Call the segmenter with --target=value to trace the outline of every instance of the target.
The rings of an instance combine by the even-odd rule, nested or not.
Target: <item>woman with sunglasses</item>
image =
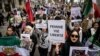
[[[71,46],[82,46],[82,45],[79,40],[79,35],[77,31],[75,30],[74,30],[70,33],[69,37],[62,48],[61,49],[60,55],[63,56],[69,56],[69,51]]]

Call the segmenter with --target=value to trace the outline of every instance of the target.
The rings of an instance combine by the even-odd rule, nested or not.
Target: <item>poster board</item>
[[[35,28],[47,28],[47,21],[45,20],[36,20]]]
[[[28,40],[29,42],[30,38],[30,34],[21,34],[21,40],[26,40],[27,41]]]
[[[47,24],[43,23],[38,23],[34,25],[36,26],[34,27],[39,28],[47,28]]]
[[[75,20],[71,20],[71,25],[73,26],[78,23],[80,25],[81,25],[82,19],[73,19]]]
[[[64,38],[65,32],[65,20],[48,20],[48,37],[50,38],[50,42],[51,41],[54,43],[65,43],[65,36]]]
[[[82,17],[81,16],[81,8],[79,7],[71,7],[71,17],[75,18],[76,16]],[[76,19],[77,19],[78,18],[76,18]]]
[[[71,48],[70,46],[70,51],[69,56],[78,56],[87,55],[88,53],[88,47],[76,47],[72,46]]]

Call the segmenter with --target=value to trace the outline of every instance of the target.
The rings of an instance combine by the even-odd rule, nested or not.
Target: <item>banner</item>
[[[63,20],[48,20],[48,37],[50,37],[50,41],[52,41],[54,43],[64,43],[65,41],[65,36],[64,38],[65,30],[65,21]]]

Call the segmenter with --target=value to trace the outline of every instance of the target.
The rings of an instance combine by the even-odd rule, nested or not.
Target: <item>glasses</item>
[[[71,35],[71,37],[79,38],[78,37],[80,36],[76,35]]]

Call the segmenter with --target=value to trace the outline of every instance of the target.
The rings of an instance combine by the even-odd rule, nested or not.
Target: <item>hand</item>
[[[35,22],[31,22],[31,24],[35,25],[34,24],[37,22],[33,21]]]
[[[56,46],[55,50],[56,54],[59,54],[59,44],[56,44]]]

